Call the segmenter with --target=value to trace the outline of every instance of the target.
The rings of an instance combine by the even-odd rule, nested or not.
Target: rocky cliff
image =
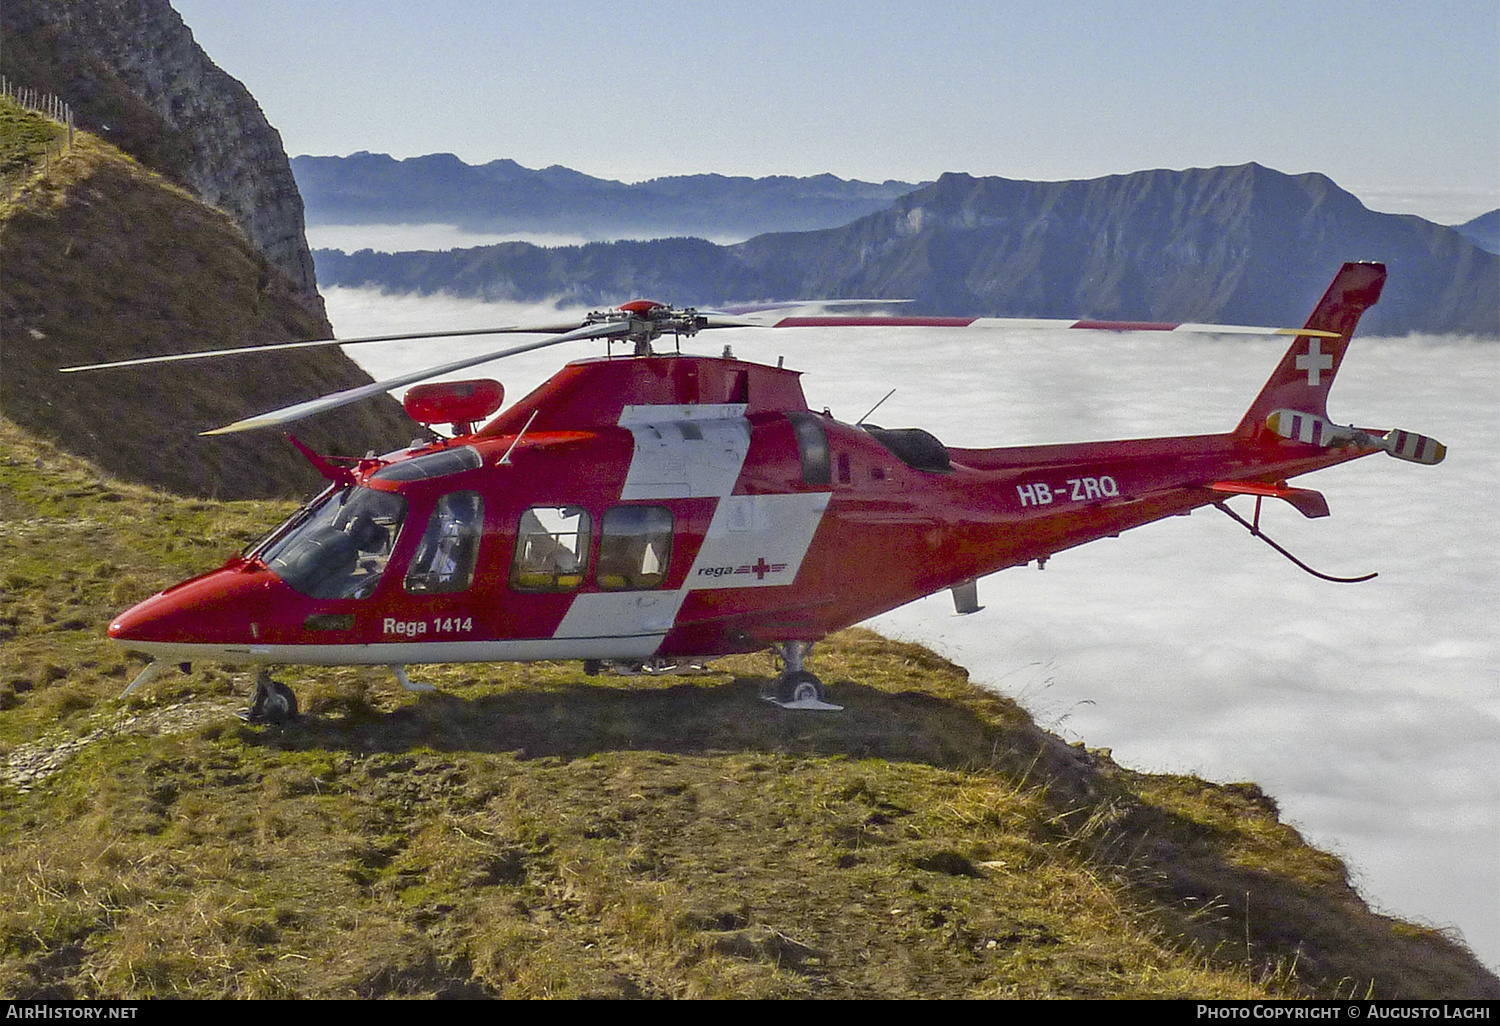
[[[55,93],[71,103],[79,124],[192,191],[199,199],[228,213],[266,257],[294,283],[304,303],[322,315],[313,265],[304,234],[303,207],[281,140],[245,87],[212,63],[167,0],[5,0],[0,47],[0,72],[30,87]]]
[[[1500,254],[1500,208],[1478,216],[1463,224],[1454,226],[1455,230],[1477,246],[1489,253]]]
[[[128,480],[161,486],[182,494],[239,498],[305,494],[321,486],[321,478],[275,433],[255,432],[202,439],[197,432],[293,402],[370,381],[336,348],[277,355],[285,358],[246,357],[62,376],[58,367],[156,354],[284,341],[324,334],[327,323],[221,210],[213,209],[90,133],[79,132],[66,159],[30,169],[17,193],[0,198],[0,415]],[[356,456],[368,449],[384,451],[409,441],[416,431],[393,399],[383,397],[299,423],[296,434],[319,452]],[[0,98],[0,164],[11,166],[24,156],[14,144],[23,121],[40,130],[43,120]]]

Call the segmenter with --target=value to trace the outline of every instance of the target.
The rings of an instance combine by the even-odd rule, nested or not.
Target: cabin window
[[[581,583],[586,569],[592,526],[588,512],[576,507],[535,507],[525,511],[520,517],[510,579],[515,590],[533,592],[562,592],[575,590]]]
[[[332,493],[309,510],[298,525],[265,549],[261,556],[271,571],[300,593],[312,598],[365,598],[372,594],[384,572],[407,509],[406,500],[399,495],[360,487]]]
[[[477,491],[462,491],[445,495],[438,501],[406,576],[405,589],[415,594],[438,594],[464,591],[472,584],[483,526],[483,500]]]
[[[831,459],[826,430],[821,417],[809,412],[798,411],[787,414],[793,425],[801,461],[804,483],[811,485],[829,485],[831,481]]]
[[[917,428],[897,429],[885,429],[865,423],[863,428],[868,434],[909,467],[923,472],[947,474],[952,472],[951,459],[947,450],[937,438],[925,430]]]
[[[599,556],[594,577],[599,587],[606,590],[640,590],[660,587],[666,580],[671,553],[674,523],[671,511],[660,506],[621,506],[609,510],[603,518],[600,535]]]

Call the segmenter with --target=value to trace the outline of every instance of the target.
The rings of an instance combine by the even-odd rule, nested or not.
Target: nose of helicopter
[[[110,639],[164,654],[191,646],[247,646],[255,641],[258,631],[256,611],[265,608],[265,597],[271,589],[274,576],[265,572],[248,572],[242,567],[227,567],[174,586],[117,615],[107,628]]]

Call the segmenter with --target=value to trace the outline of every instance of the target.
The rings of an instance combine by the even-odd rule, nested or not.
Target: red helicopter
[[[249,719],[277,723],[297,715],[296,695],[268,675],[269,664],[387,664],[409,691],[406,664],[582,659],[587,670],[660,671],[718,655],[774,649],[784,663],[769,699],[789,709],[835,709],[806,663],[810,647],[828,634],[929,594],[951,589],[958,613],[978,611],[977,578],[1212,503],[1309,572],[1319,575],[1259,531],[1263,498],[1283,499],[1308,518],[1329,515],[1323,496],[1286,479],[1381,451],[1407,461],[1436,465],[1446,447],[1418,434],[1335,425],[1327,419],[1326,398],[1362,312],[1378,300],[1387,273],[1380,263],[1345,264],[1302,328],[840,315],[796,316],[774,307],[724,312],[677,309],[643,299],[566,324],[445,333],[553,332],[551,337],[291,406],[208,433],[272,426],[514,353],[584,338],[633,341],[634,353],[577,360],[487,424],[504,400],[500,383],[488,379],[413,386],[403,401],[415,421],[452,425],[453,437],[358,461],[319,456],[292,440],[330,482],[326,490],[263,540],[209,573],[174,586],[116,617],[109,637],[154,657],[126,694],[169,663],[208,660],[261,666]],[[985,449],[950,448],[922,429],[844,423],[807,407],[796,371],[734,359],[654,352],[651,342],[716,327],[997,326],[1280,333],[1296,338],[1234,430],[1221,434]],[[1255,519],[1246,521],[1225,504],[1234,495],[1255,496]],[[251,351],[444,334],[254,346]],[[235,351],[156,358],[189,359]]]

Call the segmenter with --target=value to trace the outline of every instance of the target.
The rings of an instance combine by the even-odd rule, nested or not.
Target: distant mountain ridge
[[[551,233],[597,237],[695,235],[744,238],[770,231],[799,231],[836,226],[881,209],[918,186],[912,183],[847,181],[828,174],[805,178],[778,176],[755,178],[707,174],[666,177],[633,184],[597,178],[558,165],[535,171],[506,158],[472,166],[447,153],[397,160],[385,154],[359,152],[347,157],[300,155],[290,161],[311,224],[434,223],[454,225],[469,231]]]
[[[1364,321],[1369,333],[1432,332],[1500,336],[1500,258],[1479,248],[1457,231],[1413,216],[1375,213],[1322,174],[1289,175],[1253,164],[1181,171],[1155,170],[1082,181],[1031,182],[950,174],[846,225],[814,231],[765,234],[730,247],[687,238],[541,249],[521,242],[455,251],[387,254],[318,250],[315,255],[322,284],[532,301],[554,297],[585,304],[609,304],[637,295],[700,304],[803,298],[896,298],[912,300],[913,313],[1299,324],[1344,260],[1383,260],[1392,270],[1384,298]]]
[[[1480,215],[1462,224],[1454,226],[1457,231],[1480,248],[1491,253],[1500,253],[1500,208]]]

